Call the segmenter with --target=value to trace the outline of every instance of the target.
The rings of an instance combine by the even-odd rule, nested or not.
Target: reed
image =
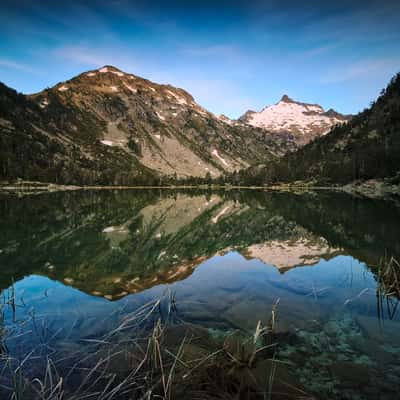
[[[377,306],[378,318],[382,321],[385,315],[385,311],[388,318],[393,319],[397,311],[400,298],[400,263],[395,258],[391,257],[388,259],[382,259],[377,268],[377,290],[376,294],[377,298]]]
[[[220,340],[212,339],[205,329],[182,321],[177,314],[177,303],[175,295],[167,291],[163,296],[142,306],[132,313],[125,316],[116,327],[99,338],[81,340],[78,346],[71,346],[70,330],[53,330],[45,320],[33,314],[16,329],[2,328],[1,337],[4,347],[0,355],[0,398],[18,400],[104,400],[147,399],[169,400],[178,399],[272,399],[275,393],[274,386],[279,361],[276,357],[276,347],[275,336],[277,303],[272,307],[270,323],[265,327],[259,321],[252,335],[237,331],[232,332]],[[17,308],[14,291],[2,305],[3,312],[5,307]],[[259,362],[266,362],[262,368],[258,368]]]

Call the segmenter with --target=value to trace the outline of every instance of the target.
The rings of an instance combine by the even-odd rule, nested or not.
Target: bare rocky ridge
[[[345,117],[332,110],[325,112],[320,106],[295,102],[285,95],[277,105],[268,107],[259,113],[249,112],[239,120],[232,120],[223,115],[217,116],[200,106],[187,91],[167,84],[158,84],[137,76],[121,71],[111,65],[86,72],[35,94],[24,96],[0,83],[0,180],[11,181],[18,179],[63,184],[84,185],[109,185],[160,184],[166,179],[173,180],[190,177],[213,178],[274,160],[293,150],[316,136],[326,132],[333,124],[345,121]]]
[[[335,125],[343,123],[350,120],[351,116],[341,114],[332,109],[325,111],[319,104],[311,104],[299,102],[292,99],[285,94],[277,104],[268,106],[259,112],[249,110],[238,120],[244,123],[256,127],[264,128],[270,132],[291,134],[298,145],[303,145],[309,142],[315,138],[325,134]]]
[[[45,177],[51,182],[55,180],[60,183],[88,183],[121,184],[135,183],[140,176],[140,182],[146,182],[147,176],[204,177],[216,177],[224,173],[242,169],[254,164],[278,157],[295,148],[294,142],[284,134],[277,137],[261,129],[248,126],[239,122],[232,123],[228,118],[220,118],[201,107],[187,91],[168,85],[158,84],[109,66],[104,67],[84,73],[36,94],[23,96],[4,86],[2,95],[0,132],[5,151],[5,161],[0,170],[4,178],[16,177],[33,180],[42,180],[46,170],[52,169],[57,176]],[[45,160],[36,160],[38,153],[33,153],[30,142],[47,155]],[[13,156],[11,148],[16,145],[20,146],[21,154]],[[68,171],[76,169],[74,178]],[[107,170],[107,177],[102,174],[103,169]],[[20,136],[17,142],[16,135]]]

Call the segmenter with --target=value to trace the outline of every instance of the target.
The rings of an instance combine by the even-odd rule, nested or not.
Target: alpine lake
[[[165,335],[157,348],[175,355],[174,369],[186,367],[192,376],[204,367],[216,385],[223,385],[229,376],[232,398],[296,399],[398,399],[400,390],[400,265],[400,206],[397,202],[360,198],[343,193],[326,191],[297,193],[250,190],[81,190],[40,194],[20,197],[8,195],[0,196],[0,288],[1,292],[0,347],[0,398],[11,398],[17,387],[25,400],[39,392],[43,383],[62,375],[64,399],[92,398],[109,399],[100,389],[91,398],[87,387],[106,378],[103,366],[93,370],[90,364],[107,359],[107,374],[117,371],[111,388],[136,361],[126,356],[127,350],[116,352],[113,361],[106,357],[114,346],[130,343],[156,329]],[[170,398],[230,398],[179,394],[169,388]],[[233,358],[212,366],[210,360],[221,356],[221,348]],[[42,399],[58,398],[49,392]],[[216,392],[209,384],[200,387]],[[131,398],[127,387],[124,398]]]

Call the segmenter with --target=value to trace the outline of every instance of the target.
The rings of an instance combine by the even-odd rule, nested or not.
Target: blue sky
[[[0,81],[25,93],[35,92],[69,78],[83,71],[109,64],[160,83],[170,83],[188,90],[200,104],[217,114],[223,113],[231,117],[238,117],[248,109],[258,110],[268,104],[277,102],[284,93],[301,101],[320,103],[326,108],[332,107],[343,113],[355,113],[368,106],[395,73],[400,71],[400,1],[337,0],[333,2],[290,0],[250,1],[191,1],[111,0],[107,1],[71,0],[64,2],[40,0],[2,0],[0,7]]]

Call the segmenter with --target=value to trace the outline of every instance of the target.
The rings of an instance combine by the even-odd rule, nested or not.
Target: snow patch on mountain
[[[167,92],[171,95],[177,100],[179,104],[184,105],[188,104],[187,103],[186,99],[180,96],[169,90]]]
[[[229,125],[232,125],[236,122],[232,120],[226,116],[222,114],[216,117],[221,121],[224,122]]]
[[[308,141],[317,136],[327,134],[333,125],[343,123],[350,118],[335,112],[326,112],[320,105],[297,102],[284,95],[280,101],[276,104],[268,106],[259,112],[249,111],[239,119],[241,121],[255,127],[263,128],[271,132],[286,132],[299,137],[303,136],[303,141]]]
[[[115,145],[115,142],[114,142],[110,140],[101,140],[100,142],[105,145],[107,146],[111,146],[110,147]]]
[[[215,225],[221,217],[230,209],[230,206],[225,207],[223,210],[221,210],[213,219],[212,217],[212,221]]]
[[[225,166],[229,166],[229,165],[225,159],[219,155],[217,148],[216,150],[215,148],[212,152],[212,154],[218,158]]]
[[[120,77],[123,77],[124,75],[124,73],[119,71],[108,71]]]
[[[119,228],[112,226],[108,227],[107,227],[102,230],[103,233],[110,233],[115,231]]]
[[[124,86],[133,93],[137,93],[137,89],[125,83],[124,82]]]
[[[60,87],[59,86],[58,91],[64,92],[62,91],[67,91],[69,88],[66,86],[64,85]]]
[[[39,104],[42,109],[45,108],[49,105],[49,103],[47,99],[43,99],[41,103]]]
[[[126,74],[124,72],[108,68],[109,67],[103,67],[98,71],[101,73],[111,73],[120,77],[122,77]],[[90,76],[93,76],[91,75],[87,74]]]

